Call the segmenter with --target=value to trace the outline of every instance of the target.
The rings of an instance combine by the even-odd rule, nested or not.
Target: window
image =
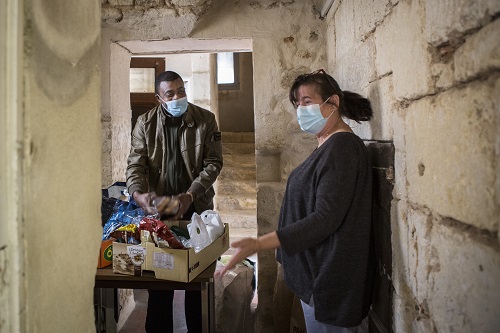
[[[156,78],[155,68],[130,68],[130,93],[155,93],[155,76]]]
[[[239,90],[239,62],[238,53],[228,52],[223,52],[221,53],[217,53],[217,78],[218,86],[219,90]]]

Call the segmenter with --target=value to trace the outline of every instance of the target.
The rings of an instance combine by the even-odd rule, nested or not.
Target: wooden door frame
[[[155,78],[161,73],[165,71],[165,58],[138,58],[132,57],[130,63],[130,68],[155,68]],[[130,93],[130,97],[131,107],[134,105],[142,106],[147,105],[157,105],[158,103],[154,93]]]

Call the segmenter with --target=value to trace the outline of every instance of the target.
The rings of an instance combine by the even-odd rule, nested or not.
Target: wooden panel
[[[138,116],[139,116],[155,107],[158,103],[154,93],[130,93],[131,113],[131,118],[132,130],[134,127]],[[165,71],[165,58],[131,58],[130,68],[155,68],[155,78],[161,73]]]
[[[374,288],[372,309],[370,312],[370,332],[385,333],[392,333],[392,323],[393,319],[392,308],[392,297],[393,293],[392,276],[392,256],[391,233],[391,211],[392,193],[394,185],[394,147],[392,142],[371,142],[367,144],[371,159],[373,172],[373,212],[374,242],[376,257],[376,270],[374,284]]]

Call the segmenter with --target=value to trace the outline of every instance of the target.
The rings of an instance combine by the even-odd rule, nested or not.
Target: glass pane
[[[155,88],[154,86],[155,82],[155,68],[130,68],[130,93],[155,93]]]
[[[234,83],[234,71],[233,52],[226,52],[224,53],[217,53],[217,74],[218,84],[230,84]]]

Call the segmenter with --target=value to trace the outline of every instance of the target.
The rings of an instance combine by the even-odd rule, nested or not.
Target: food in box
[[[129,275],[133,275],[140,276],[142,273],[142,264],[144,263],[145,253],[145,249],[140,245],[136,245],[130,244],[113,242],[113,272],[121,274]]]

